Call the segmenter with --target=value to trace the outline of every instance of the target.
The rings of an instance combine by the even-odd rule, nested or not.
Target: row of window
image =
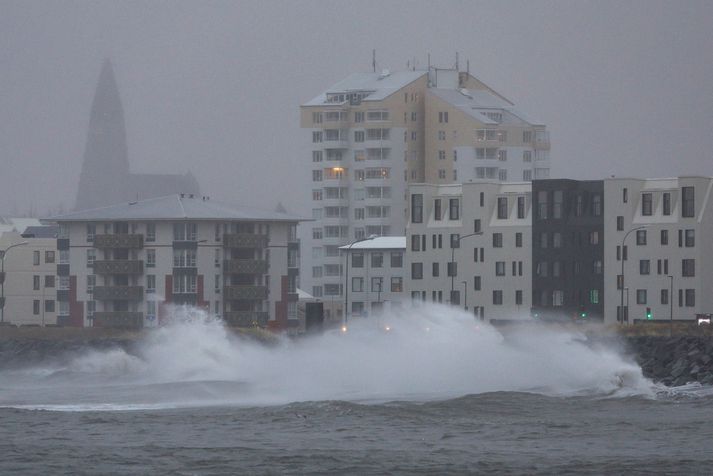
[[[371,277],[370,282],[370,292],[385,292],[384,285],[384,277]],[[361,277],[353,277],[351,284],[351,292],[365,292],[366,290],[364,286],[365,278]],[[403,292],[403,277],[390,277],[390,292]]]
[[[551,191],[541,190],[535,194],[535,203],[538,219],[561,219],[570,214],[577,217],[583,216],[587,213],[595,217],[601,216],[603,207],[602,202],[602,196],[599,194],[591,194],[584,192],[573,193],[570,200],[566,205],[564,192],[560,190]]]
[[[504,290],[492,290],[492,305],[503,305],[504,301]],[[412,291],[411,296],[412,302],[417,303],[417,302],[426,301],[427,295],[427,291]],[[450,303],[456,305],[460,304],[460,290],[453,290],[450,294]],[[514,290],[514,300],[516,305],[523,305],[523,290]],[[432,291],[431,296],[433,302],[442,303],[443,301],[443,291]],[[477,312],[475,313],[482,318],[484,315],[484,310],[481,306],[473,309]]]
[[[682,217],[695,217],[695,188],[691,186],[681,188],[681,199],[682,203],[681,212]],[[651,192],[642,192],[641,197],[641,216],[653,216],[654,194]],[[672,215],[672,199],[670,191],[661,193],[661,207],[662,215],[667,216]],[[627,203],[628,199],[628,189],[623,187],[622,198],[622,202]]]
[[[222,235],[230,233],[246,233],[251,234],[256,233],[269,235],[269,224],[235,223],[215,223],[215,241],[221,241]],[[173,223],[173,241],[197,241],[197,224],[189,222]],[[104,224],[104,234],[112,233],[116,234],[123,233],[127,234],[130,232],[134,235],[138,230],[139,223],[132,223],[119,222],[111,224],[109,223]],[[146,232],[144,238],[145,242],[156,242],[156,223],[146,223]],[[97,224],[86,224],[86,241],[91,244],[95,240]],[[296,235],[296,224],[291,231],[289,236]]]
[[[344,122],[349,120],[349,113],[346,111],[328,111],[324,112],[312,112],[312,119],[313,123],[318,124],[325,122]],[[366,121],[385,121],[389,120],[389,110],[370,110],[368,111],[354,111],[354,123],[363,123],[366,117]],[[348,101],[352,104],[358,104],[364,97],[368,96],[369,92],[358,92],[356,93],[341,93],[329,94],[327,97],[327,102],[334,103],[339,103]]]
[[[695,307],[696,294],[694,289],[678,289],[678,307]],[[647,289],[636,289],[635,294],[636,304],[641,305],[649,304],[648,291]],[[660,289],[660,305],[670,305],[669,289]],[[617,314],[620,315],[620,306],[617,306]]]
[[[411,265],[411,279],[416,280],[423,279],[424,274],[422,262],[413,262]],[[523,276],[523,261],[511,261],[511,276]],[[458,274],[458,263],[452,261],[446,263],[446,275],[449,277],[456,277]],[[495,261],[495,276],[506,276],[507,262],[505,261]],[[432,276],[436,277],[440,276],[440,263],[436,262],[432,262]],[[478,287],[480,282],[478,278]]]

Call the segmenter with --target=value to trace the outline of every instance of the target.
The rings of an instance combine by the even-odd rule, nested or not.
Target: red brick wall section
[[[84,306],[82,301],[77,301],[77,277],[71,274],[70,278],[69,301],[69,310],[70,314],[69,325],[73,327],[84,327]]]
[[[204,275],[197,275],[197,307],[201,308],[207,312],[209,312],[209,302],[204,300]]]
[[[172,301],[172,275],[165,275],[165,286],[164,301],[159,304],[158,315],[159,313],[158,320],[159,325],[167,324],[168,312],[168,307]]]
[[[275,319],[268,322],[268,329],[274,332],[280,332],[285,330],[288,328],[287,323],[287,306],[288,282],[288,276],[281,276],[280,300],[275,302]]]

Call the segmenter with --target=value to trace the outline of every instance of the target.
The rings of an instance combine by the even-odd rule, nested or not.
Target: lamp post
[[[455,243],[451,242],[451,278],[450,301],[452,305],[454,290],[455,266],[454,254],[455,248],[454,244],[457,243],[460,248],[460,242],[465,238],[473,236],[479,236],[483,234],[483,231],[473,233],[457,237],[455,240]]]
[[[345,296],[343,318],[343,325],[342,330],[345,331],[348,320],[348,310],[349,274],[349,257],[351,249],[355,244],[365,241],[372,240],[378,236],[376,235],[370,235],[369,237],[358,239],[352,242],[347,246],[345,247],[346,251],[345,276],[345,281],[344,292]]]
[[[626,316],[625,317],[624,298],[624,290],[625,280],[624,276],[625,270],[624,266],[625,256],[625,248],[624,248],[626,239],[632,232],[643,229],[647,227],[647,225],[643,225],[631,229],[625,234],[622,240],[620,249],[621,255],[620,254],[621,262],[621,273],[620,294],[621,324],[623,324]]]
[[[467,303],[467,280],[461,281],[464,287],[464,310],[466,311],[468,310]]]
[[[669,301],[670,307],[670,337],[672,336],[673,332],[673,275],[667,275],[670,281]]]
[[[8,246],[5,250],[0,250],[2,252],[2,256],[0,256],[0,308],[0,323],[4,323],[4,309],[5,305],[4,284],[5,280],[4,263],[7,252],[11,249],[20,246],[28,244],[29,242],[25,241]]]

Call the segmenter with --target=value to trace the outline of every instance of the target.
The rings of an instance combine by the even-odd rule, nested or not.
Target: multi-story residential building
[[[605,321],[615,322],[623,316],[625,323],[649,318],[655,320],[692,320],[699,314],[713,314],[713,177],[679,177],[666,179],[645,179],[613,178],[604,180],[604,263]],[[622,254],[624,259],[624,273],[622,277]]]
[[[545,126],[527,120],[513,108],[512,102],[466,72],[428,67],[428,71],[409,71],[353,74],[301,106],[301,126],[307,130],[308,152],[312,166],[309,170],[311,183],[312,215],[315,220],[300,231],[304,247],[302,285],[316,297],[324,298],[326,311],[340,313],[342,308],[329,309],[331,300],[341,304],[343,295],[339,247],[373,234],[383,236],[404,234],[407,220],[407,184],[428,182],[438,184],[458,183],[481,178],[503,181],[548,177],[549,171],[549,140]]]
[[[204,308],[235,326],[267,326],[274,329],[284,329],[296,319],[298,264],[297,218],[283,213],[239,209],[207,198],[180,194],[72,213],[53,218],[61,225],[57,245],[59,252],[57,299],[60,303],[60,324],[79,326],[152,326],[169,317],[170,304],[189,304]]]
[[[56,325],[58,308],[56,301],[56,292],[57,282],[56,273],[57,249],[57,227],[29,226],[21,232],[11,231],[0,233],[0,258],[4,272],[0,272],[0,284],[2,291],[0,299],[1,322],[17,325]]]
[[[348,315],[352,317],[374,315],[386,310],[402,308],[404,301],[408,302],[404,288],[406,269],[404,265],[404,256],[406,244],[406,240],[404,236],[373,237],[340,248],[345,255],[345,278],[349,280],[346,296]]]
[[[579,318],[602,319],[604,315],[604,193],[602,181],[579,181],[563,179],[559,180],[536,180],[532,182],[533,209],[532,238],[532,297],[533,315],[546,319]]]
[[[407,240],[406,265],[407,269],[406,288],[413,301],[427,301],[449,303],[462,307],[482,319],[516,319],[529,316],[531,301],[531,183],[503,183],[492,181],[480,181],[470,183],[445,185],[415,184],[410,187],[410,218],[406,235]]]

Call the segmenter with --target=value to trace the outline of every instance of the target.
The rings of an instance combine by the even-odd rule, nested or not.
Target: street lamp
[[[352,242],[347,246],[345,247],[346,251],[345,276],[345,281],[344,292],[345,296],[343,318],[343,325],[342,330],[345,331],[348,320],[348,309],[349,273],[349,261],[350,251],[353,246],[358,243],[365,241],[372,240],[378,236],[376,235],[370,235],[369,237],[358,239]]]
[[[456,269],[455,268],[454,252],[455,248],[455,244],[457,243],[460,249],[460,242],[465,238],[473,236],[479,236],[483,234],[483,231],[477,232],[461,236],[455,237],[455,243],[451,242],[451,275],[451,281],[450,298],[451,304],[453,300],[454,288],[454,281]]]
[[[468,310],[467,305],[467,280],[461,281],[464,287],[464,310],[466,311]]]
[[[626,239],[632,232],[646,228],[649,225],[641,225],[643,226],[636,227],[629,230],[624,236],[621,243],[620,253],[621,263],[621,272],[620,295],[620,302],[621,322],[623,325],[626,315],[625,317],[624,298],[624,288],[625,280],[624,276],[625,270],[624,266],[625,256],[625,249],[624,247]]]
[[[0,323],[4,323],[4,308],[5,304],[4,287],[5,278],[4,265],[5,258],[8,251],[13,248],[24,245],[29,243],[25,241],[8,246],[5,250],[0,250],[3,253],[0,257],[0,315]]]
[[[673,275],[667,275],[670,281],[669,301],[670,307],[670,336],[672,336],[673,332]]]

